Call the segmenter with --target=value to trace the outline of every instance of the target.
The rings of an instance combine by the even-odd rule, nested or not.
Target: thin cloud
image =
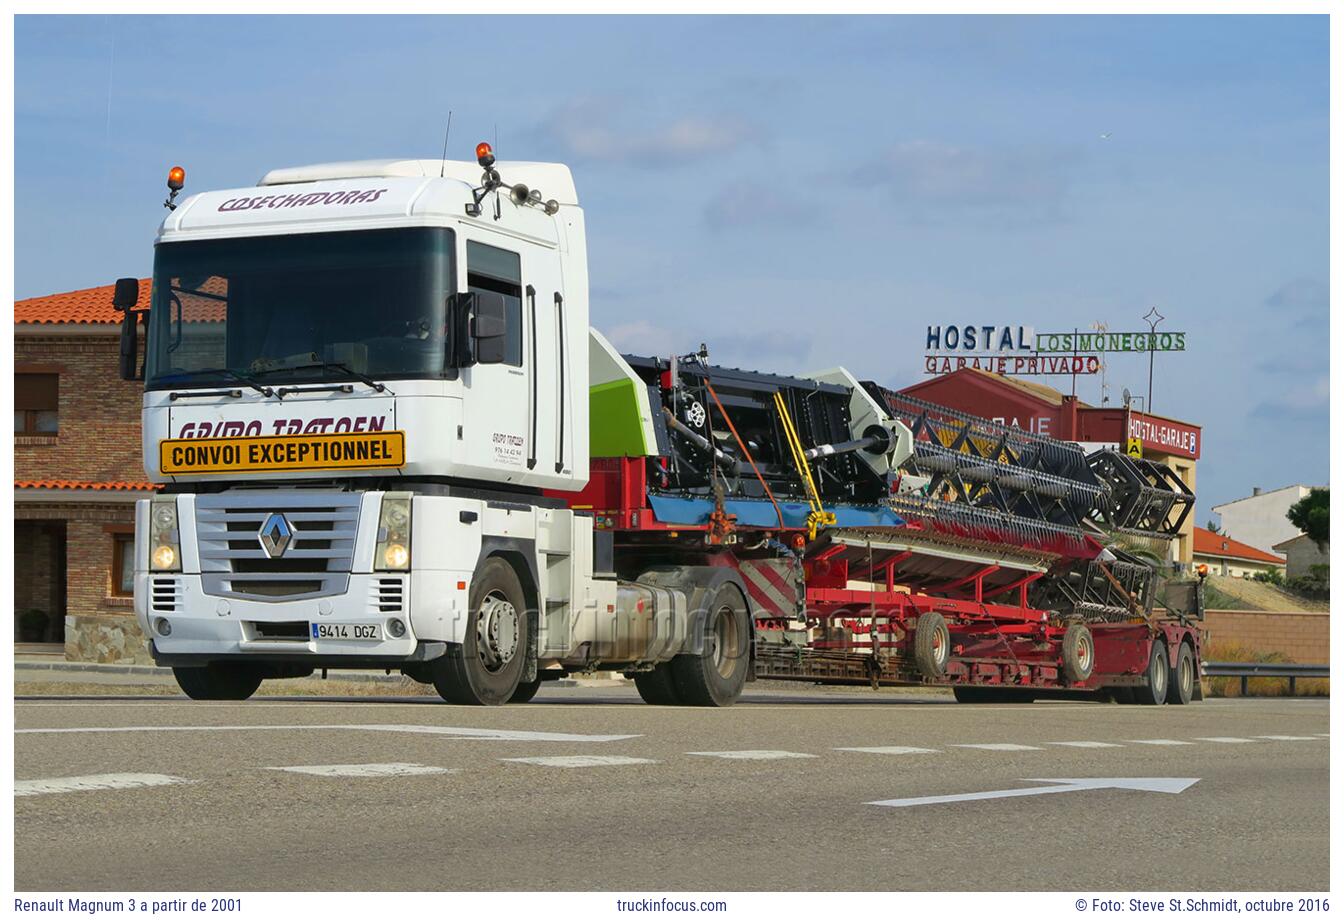
[[[853,171],[854,181],[885,190],[900,205],[913,209],[924,218],[956,212],[980,212],[1040,220],[1059,218],[1070,189],[1069,172],[1076,158],[1060,152],[1017,150],[994,150],[959,146],[925,140],[915,140],[894,145]]]
[[[756,183],[734,183],[721,191],[712,198],[704,210],[705,223],[712,229],[719,230],[743,226],[774,225],[800,219],[809,213],[796,198],[787,197],[774,188]]]
[[[632,118],[627,107],[604,100],[585,100],[562,107],[544,121],[539,131],[570,160],[613,163],[643,167],[677,166],[701,161],[763,142],[764,133],[761,127],[749,119],[724,113],[689,113],[667,117],[661,110],[647,109]]]

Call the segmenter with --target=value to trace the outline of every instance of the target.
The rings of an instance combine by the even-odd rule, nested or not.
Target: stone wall
[[[134,663],[153,664],[146,639],[133,616],[119,615],[70,615],[65,617],[65,656],[67,660],[106,663]]]

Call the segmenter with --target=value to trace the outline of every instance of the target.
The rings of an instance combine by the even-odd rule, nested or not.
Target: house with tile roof
[[[1194,564],[1208,564],[1210,574],[1234,577],[1250,578],[1257,574],[1277,571],[1280,575],[1284,574],[1287,559],[1198,526],[1194,531]]]
[[[140,415],[142,384],[119,379],[120,314],[112,307],[112,285],[15,301],[15,415],[14,468],[15,533],[14,638],[19,650],[51,652],[74,660],[149,661],[148,650],[134,619],[132,604],[134,501],[155,489],[145,479],[141,458]],[[150,283],[142,279],[139,308],[148,307]]]

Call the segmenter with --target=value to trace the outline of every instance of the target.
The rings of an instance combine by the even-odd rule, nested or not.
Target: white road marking
[[[1258,739],[1281,741],[1318,740],[1314,737],[1310,736],[1278,735],[1253,736]]]
[[[337,764],[270,767],[265,769],[326,777],[379,777],[442,774],[458,771],[445,768],[411,763],[369,763],[367,764]]]
[[[1056,784],[1048,786],[960,794],[884,800],[866,804],[891,807],[903,807],[1050,794],[1065,792],[1106,789],[1121,789],[1178,794],[1198,782],[1198,778],[1172,778],[1153,777],[1149,778],[1133,778],[1029,779],[1024,781]]]
[[[691,755],[739,760],[765,760],[813,758],[817,755],[779,750],[738,750],[740,751],[698,752],[686,752]]]
[[[1044,743],[1052,745],[1081,748],[1113,748],[1122,747],[1122,745],[1096,741],[1052,741]]]
[[[1234,737],[1208,737],[1196,738],[1197,741],[1203,741],[1228,744],[1256,743],[1253,739]]]
[[[1192,742],[1168,739],[1134,739],[1129,743],[1166,746],[1184,746],[1194,744]]]
[[[556,756],[501,758],[503,761],[538,765],[542,766],[568,768],[577,768],[597,766],[646,764],[658,763],[657,761],[626,756],[580,755]]]
[[[143,732],[210,731],[266,731],[339,730],[435,734],[470,740],[560,742],[602,742],[633,739],[641,736],[636,734],[618,735],[595,735],[463,727],[401,724],[298,724],[286,725],[128,726],[123,727],[101,726],[70,728],[38,728],[16,729],[15,734],[112,733]]]
[[[1316,737],[1326,738],[1330,737],[1330,733],[1316,733]]]
[[[934,753],[938,753],[938,750],[915,747],[895,746],[878,746],[874,747],[847,747],[837,748],[833,750],[891,755]]]
[[[187,779],[170,775],[141,773],[115,773],[28,780],[16,780],[14,784],[14,796],[24,796],[83,791],[124,789],[190,783]]]
[[[951,746],[955,747],[970,748],[991,751],[999,751],[1003,752],[1016,751],[1039,751],[1044,749],[1038,747],[1009,743],[987,743],[985,744],[955,744]]]

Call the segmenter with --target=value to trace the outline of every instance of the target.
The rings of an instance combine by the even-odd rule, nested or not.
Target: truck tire
[[[722,707],[732,705],[741,694],[750,667],[751,623],[746,603],[738,587],[731,582],[725,582],[716,590],[704,620],[705,640],[702,654],[680,654],[671,661],[671,671],[678,700],[682,705]]]
[[[532,700],[537,693],[541,684],[541,679],[539,678],[530,682],[520,682],[514,692],[509,699],[508,703],[526,703]]]
[[[681,700],[678,694],[670,661],[656,665],[651,671],[638,672],[633,675],[634,682],[641,698],[646,704],[666,706],[681,705]]]
[[[1158,639],[1153,642],[1145,675],[1148,681],[1143,685],[1134,687],[1135,701],[1143,705],[1160,705],[1166,702],[1168,687],[1169,667],[1165,640]]]
[[[946,666],[950,653],[950,634],[944,618],[936,612],[931,611],[920,616],[917,622],[914,639],[914,655],[917,668],[924,677],[932,679],[942,678],[946,672]]]
[[[1167,703],[1175,705],[1184,705],[1190,703],[1194,695],[1194,687],[1197,677],[1193,650],[1188,643],[1182,641],[1178,653],[1177,664],[1170,670],[1167,695]]]
[[[1067,628],[1061,641],[1062,669],[1067,680],[1071,683],[1083,682],[1091,677],[1095,661],[1095,648],[1091,632],[1082,623],[1074,623]]]
[[[449,645],[447,653],[432,662],[433,685],[446,702],[468,705],[501,705],[510,701],[519,685],[529,644],[526,599],[516,572],[505,560],[491,556],[474,577],[469,597],[469,617],[463,643]]]
[[[252,696],[260,686],[262,679],[259,669],[245,662],[212,662],[203,667],[174,667],[173,672],[179,686],[188,697],[194,700],[245,700]]]

